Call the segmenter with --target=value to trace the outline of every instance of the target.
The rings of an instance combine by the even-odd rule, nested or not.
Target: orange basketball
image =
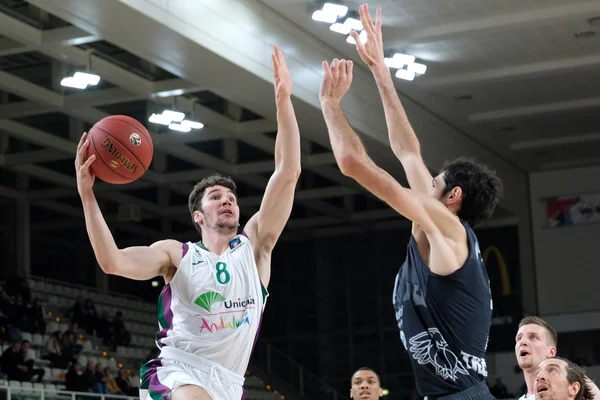
[[[140,178],[150,166],[153,156],[153,144],[152,139],[148,131],[138,120],[122,115],[114,115],[103,118],[95,124],[88,133],[88,139],[90,143],[88,147],[88,157],[95,153],[96,159],[91,165],[92,172],[101,180],[112,184],[124,184],[132,182]]]

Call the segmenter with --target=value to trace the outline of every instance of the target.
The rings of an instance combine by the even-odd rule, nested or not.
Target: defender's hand
[[[360,20],[367,35],[366,43],[362,43],[357,32],[352,30],[350,34],[355,40],[357,50],[362,60],[371,68],[377,68],[385,65],[384,60],[384,53],[382,39],[381,7],[376,10],[376,21],[374,23],[369,13],[368,6],[369,5],[365,4],[359,7]]]
[[[320,89],[319,98],[321,102],[331,100],[339,103],[348,90],[352,81],[353,65],[352,61],[342,60],[338,60],[337,58],[332,61],[331,66],[325,61],[321,64],[324,70],[324,74]]]
[[[283,55],[280,50],[276,45],[273,45],[274,53],[272,54],[272,58],[274,70],[274,82],[275,92],[276,98],[288,97],[291,96],[292,90],[292,83],[291,76],[284,59]]]

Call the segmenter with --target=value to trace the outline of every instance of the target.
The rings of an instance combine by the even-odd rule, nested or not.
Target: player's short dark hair
[[[355,374],[361,371],[365,371],[372,372],[376,376],[378,381],[381,387],[381,380],[379,374],[369,367],[359,367],[352,375],[353,378]],[[352,383],[352,377],[351,379],[351,385]]]
[[[564,361],[566,363],[567,381],[571,384],[577,382],[580,384],[580,388],[579,392],[575,395],[575,400],[590,400],[594,398],[594,394],[590,386],[587,382],[586,375],[584,369],[578,365],[567,359],[562,357],[556,356],[552,356],[547,359],[555,359]]]
[[[555,347],[557,346],[558,335],[555,329],[548,323],[544,320],[537,316],[527,316],[522,319],[519,324],[519,328],[525,325],[531,325],[531,324],[540,326],[544,328],[547,332],[551,340],[551,344]]]
[[[446,185],[444,195],[456,187],[460,187],[462,191],[462,202],[457,214],[460,219],[468,223],[471,227],[475,227],[479,223],[488,219],[492,216],[503,191],[503,184],[494,171],[489,168],[485,165],[470,158],[461,157],[446,163],[443,167],[441,172],[445,173],[444,178]]]
[[[202,206],[201,202],[205,192],[209,188],[217,185],[226,187],[236,194],[236,184],[230,177],[226,177],[219,174],[214,174],[204,178],[194,186],[194,187],[188,198],[188,208],[192,218],[192,221],[197,231],[201,233],[200,227],[194,220],[194,211],[202,211]]]

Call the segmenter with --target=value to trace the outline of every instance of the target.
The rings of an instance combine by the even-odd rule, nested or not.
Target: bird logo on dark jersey
[[[432,364],[435,368],[436,374],[445,380],[450,379],[455,382],[458,377],[458,373],[468,375],[468,372],[455,354],[448,348],[448,344],[443,337],[437,328],[429,328],[428,331],[419,334],[409,339],[409,349],[414,359],[421,365]]]

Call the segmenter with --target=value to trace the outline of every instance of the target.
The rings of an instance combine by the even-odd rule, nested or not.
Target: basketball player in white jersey
[[[535,390],[536,374],[541,363],[548,358],[555,357],[557,353],[557,333],[552,326],[542,319],[536,316],[528,316],[521,320],[515,340],[515,354],[519,367],[523,370],[523,374],[527,389],[527,392],[518,400],[536,400],[536,395]],[[585,376],[588,386],[597,399],[600,399],[600,392],[596,384]]]
[[[535,391],[536,395],[539,400],[592,400],[596,397],[582,368],[569,360],[559,357],[553,356],[541,362],[536,371]]]
[[[292,84],[282,53],[274,46],[273,61],[278,130],[275,146],[275,170],[267,185],[259,211],[249,219],[242,232],[238,234],[239,209],[233,180],[216,175],[206,178],[196,185],[189,198],[189,206],[193,223],[201,234],[202,241],[182,243],[168,238],[149,245],[120,249],[116,244],[104,219],[93,192],[94,177],[89,168],[95,157],[86,158],[86,149],[89,144],[85,133],[81,139],[75,161],[79,194],[82,200],[88,234],[98,262],[104,272],[136,280],[146,280],[161,275],[166,282],[159,299],[158,313],[159,327],[156,342],[161,355],[141,368],[140,399],[243,400],[244,375],[258,334],[269,283],[271,253],[291,213],[296,185],[301,169],[301,159],[299,131],[291,100]]]

